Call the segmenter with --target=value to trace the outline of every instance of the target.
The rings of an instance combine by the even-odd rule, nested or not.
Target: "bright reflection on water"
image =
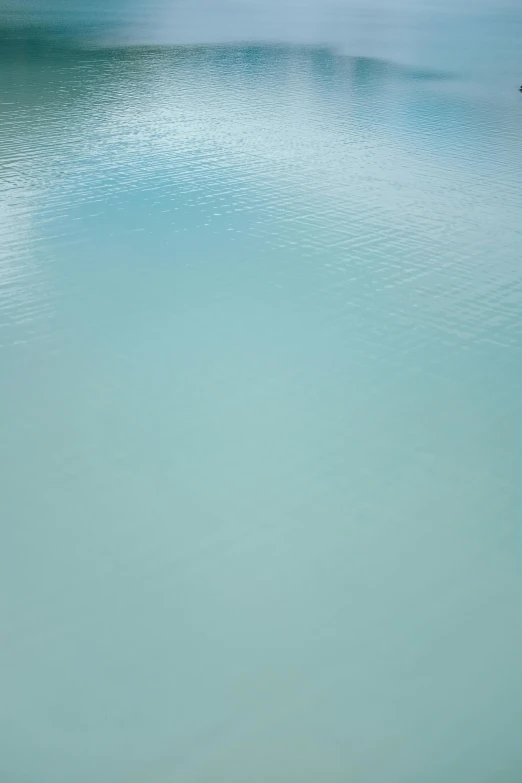
[[[478,51],[466,50],[466,69],[427,57],[355,58],[304,45],[83,47],[68,36],[4,28],[0,51],[0,466],[2,479],[0,780],[17,783],[519,783],[522,766],[522,583],[517,448],[521,412],[522,98],[516,89],[522,76],[509,66],[518,15],[500,9],[496,28],[483,7],[470,21],[498,69],[481,82]],[[161,14],[149,19],[151,29],[167,29]],[[103,35],[128,37],[129,23]],[[374,44],[387,37],[376,16]]]

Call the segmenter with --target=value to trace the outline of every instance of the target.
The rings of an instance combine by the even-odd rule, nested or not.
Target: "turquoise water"
[[[0,42],[0,446],[2,542],[0,549],[0,779],[6,783],[419,783],[519,783],[522,773],[522,602],[520,472],[522,249],[522,70],[517,49],[520,15],[515,6],[467,8],[453,5],[356,10],[338,4],[316,37],[303,26],[319,12],[309,4],[296,31],[270,8],[197,17],[177,26],[160,4],[140,28],[142,8],[111,5],[108,23],[99,13],[53,16],[27,19],[11,2]],[[231,43],[251,29],[272,40],[279,29],[279,43]]]

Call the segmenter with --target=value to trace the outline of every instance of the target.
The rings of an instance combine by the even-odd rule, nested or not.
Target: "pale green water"
[[[474,69],[479,47],[436,67],[437,31],[415,66],[344,56],[302,45],[81,48],[68,37],[5,29],[0,51],[0,449],[2,533],[0,552],[0,782],[13,783],[519,783],[522,777],[522,583],[520,521],[522,103],[512,57],[519,16],[499,13],[496,27],[484,10],[472,20],[497,70]],[[149,30],[167,30],[162,15],[150,19]]]

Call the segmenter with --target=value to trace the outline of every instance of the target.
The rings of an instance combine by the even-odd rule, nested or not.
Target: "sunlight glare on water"
[[[2,543],[0,550],[0,781],[19,783],[519,783],[522,772],[522,586],[520,520],[522,108],[518,7],[443,3],[330,4],[327,15],[308,2],[293,32],[294,5],[242,3],[197,8],[157,2],[147,13],[142,3],[25,5],[3,0],[0,47],[0,447]]]

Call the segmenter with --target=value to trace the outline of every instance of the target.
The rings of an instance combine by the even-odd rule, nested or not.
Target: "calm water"
[[[522,14],[515,5],[397,4],[319,7],[212,5],[203,16],[186,6],[97,5],[88,13],[56,2],[39,14],[4,0],[0,52],[0,454],[2,539],[0,550],[0,780],[15,783],[519,783],[522,773],[522,602],[520,470],[522,254],[522,59],[518,50]]]

